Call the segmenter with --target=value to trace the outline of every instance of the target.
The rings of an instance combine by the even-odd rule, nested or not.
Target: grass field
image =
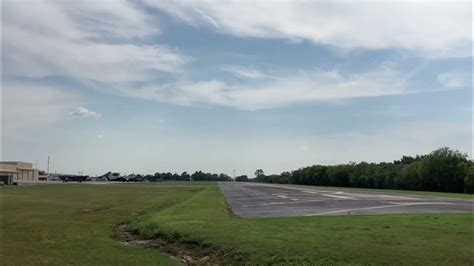
[[[78,185],[52,185],[0,188],[0,195],[2,216],[0,233],[1,243],[0,261],[5,265],[45,264],[52,265],[91,265],[96,264],[133,265],[156,264],[166,265],[178,263],[155,249],[123,246],[114,237],[116,225],[124,221],[145,237],[162,237],[181,243],[192,243],[196,249],[213,248],[225,262],[261,264],[275,263],[314,264],[405,264],[473,265],[474,261],[474,231],[472,214],[440,214],[311,217],[244,219],[233,218],[228,211],[224,199],[215,183],[184,182],[179,183],[144,184]]]

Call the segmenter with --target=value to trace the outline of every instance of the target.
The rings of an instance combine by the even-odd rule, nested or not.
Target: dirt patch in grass
[[[222,253],[211,247],[204,247],[190,242],[186,243],[176,241],[172,241],[162,237],[158,237],[151,239],[144,239],[137,233],[132,231],[127,223],[122,223],[116,226],[115,232],[116,236],[120,243],[126,246],[134,246],[146,248],[155,248],[176,260],[189,265],[225,265],[229,263],[229,258]]]
[[[111,207],[107,206],[101,206],[103,207],[95,208],[84,208],[79,211],[82,213],[87,214],[91,214],[102,213],[107,211],[111,209]]]

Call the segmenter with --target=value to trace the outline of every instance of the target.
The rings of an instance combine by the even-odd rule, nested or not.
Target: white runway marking
[[[337,195],[327,194],[321,194],[324,196],[336,198],[346,199],[355,200],[355,198],[344,196]]]
[[[242,207],[253,207],[260,206],[277,205],[295,204],[307,203],[312,202],[320,202],[324,200],[305,200],[307,201],[303,201],[283,202],[275,202],[265,203],[249,205],[242,205]]]
[[[272,198],[269,196],[263,196],[259,197],[246,197],[240,198],[236,197],[237,199],[242,200],[252,200],[265,199]]]
[[[282,195],[276,194],[272,194],[272,195],[280,198],[286,199],[289,197]]]
[[[459,205],[464,206],[469,205],[471,204],[458,204],[454,203],[438,202],[426,202],[406,203],[399,203],[391,202],[395,204],[396,205],[390,205],[378,206],[361,208],[349,209],[340,210],[310,214],[304,215],[307,216],[314,216],[331,214],[345,212],[349,213],[353,211],[364,210],[380,209],[387,208],[401,207],[417,205]]]
[[[397,204],[401,206],[421,205],[451,205],[468,206],[474,206],[471,204],[453,203],[447,202],[410,202],[406,203],[394,202],[388,202],[392,204]]]
[[[298,199],[294,198],[290,199],[293,201],[298,201]]]
[[[402,196],[398,196],[384,195],[380,195],[376,194],[377,196],[382,197],[390,198],[399,199],[414,200],[421,200],[417,198],[406,197]]]

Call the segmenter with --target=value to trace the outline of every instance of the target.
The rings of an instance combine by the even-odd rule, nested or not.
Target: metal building
[[[10,176],[13,182],[19,182],[38,181],[39,174],[38,170],[33,168],[33,163],[19,162],[8,161],[0,162],[0,176]]]

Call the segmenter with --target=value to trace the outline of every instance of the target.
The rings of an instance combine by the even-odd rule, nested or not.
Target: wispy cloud
[[[288,105],[293,103],[309,101],[334,101],[362,97],[372,97],[407,93],[404,83],[400,81],[400,73],[386,68],[371,72],[356,74],[348,74],[337,71],[303,71],[291,74],[287,77],[271,78],[262,83],[247,83],[239,85],[232,85],[220,80],[213,80],[194,82],[185,82],[168,84],[161,86],[149,86],[141,89],[127,90],[123,92],[129,96],[168,102],[184,105],[203,104],[210,104],[237,108],[243,110],[256,110]]]
[[[117,0],[112,2],[104,1],[98,1],[90,0],[70,2],[64,2],[53,0],[45,0],[55,5],[67,16],[73,21],[76,27],[80,27],[82,31],[87,33],[87,35],[100,40],[106,38],[132,39],[145,37],[154,34],[160,33],[161,29],[160,23],[138,8],[132,1],[122,0]]]
[[[91,118],[100,119],[102,115],[101,114],[94,111],[89,110],[86,108],[82,107],[78,107],[73,111],[68,114],[70,115],[83,118]]]
[[[4,35],[3,41],[4,55],[3,62],[5,66],[4,71],[8,75],[38,78],[57,76],[66,77],[82,81],[121,82],[140,81],[156,77],[157,72],[178,72],[189,59],[176,51],[164,45],[133,42],[137,38],[153,35],[159,32],[158,28],[148,21],[149,18],[146,13],[139,10],[127,1],[108,2],[98,3],[89,1],[81,2],[72,2],[50,1],[46,0],[30,2],[16,1],[8,1],[4,3],[3,31]]]
[[[207,14],[202,10],[198,8],[194,8],[195,12],[202,16],[202,17],[210,23],[216,28],[219,28],[219,26],[217,22],[210,16]]]
[[[187,1],[173,2],[173,6],[163,1],[149,1],[151,5],[159,8],[179,18],[188,23],[195,25],[202,21],[208,22],[211,17],[214,25],[219,25],[221,32],[238,36],[247,36],[263,38],[286,38],[292,40],[308,40],[318,44],[325,44],[346,49],[356,48],[373,49],[382,49],[391,48],[411,50],[422,56],[437,57],[464,56],[471,56],[472,35],[470,26],[472,17],[470,1],[442,2],[389,2],[385,1],[375,2],[371,1],[367,2],[308,2],[292,1],[275,3],[262,1],[249,3],[239,1],[211,2],[193,2]]]
[[[224,106],[245,110],[255,110],[271,108],[307,101],[336,101],[361,97],[373,97],[406,93],[407,80],[418,73],[422,66],[404,75],[386,66],[365,73],[345,72],[337,69],[329,70],[290,70],[282,76],[271,76],[256,68],[231,62],[217,70],[228,72],[240,79],[233,84],[224,78],[207,79],[196,77],[188,67],[191,59],[170,46],[142,41],[144,37],[157,36],[161,29],[155,18],[129,1],[68,3],[46,0],[38,2],[7,1],[4,5],[3,29],[4,37],[4,71],[6,76],[27,78],[64,77],[80,81],[103,90],[115,91],[127,96],[188,105],[206,104]],[[464,52],[464,45],[472,43],[470,32],[466,33],[466,17],[470,17],[463,3],[444,4],[374,3],[369,4],[335,3],[264,3],[242,4],[238,2],[227,4],[213,3],[159,2],[147,1],[148,5],[160,8],[190,24],[205,21],[227,34],[265,38],[285,38],[293,40],[307,40],[319,44],[325,44],[346,49],[358,48],[371,49],[410,49],[421,54],[453,55],[452,50]],[[465,80],[453,73],[439,75],[439,81],[446,87],[459,87]],[[163,72],[171,77],[167,83],[155,83]]]
[[[472,85],[472,73],[467,72],[463,71],[459,71],[457,72],[448,72],[442,73],[438,75],[438,80],[444,87],[449,88],[464,88]]]
[[[237,66],[223,66],[222,70],[230,73],[240,78],[257,79],[263,78],[267,76],[266,75],[256,69],[247,67]]]

